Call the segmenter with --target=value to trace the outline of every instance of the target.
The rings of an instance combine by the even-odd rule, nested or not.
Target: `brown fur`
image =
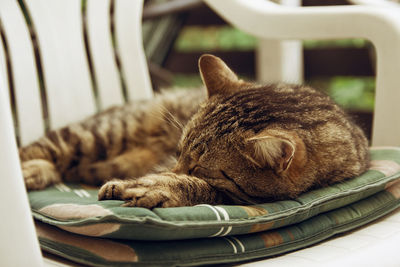
[[[185,91],[166,92],[151,101],[136,102],[119,108],[112,108],[86,120],[51,132],[44,137],[33,143],[20,149],[20,154],[26,185],[29,190],[41,189],[56,182],[60,182],[62,176],[65,181],[82,182],[95,185],[102,185],[105,181],[110,180],[114,177],[138,177],[146,174],[159,165],[171,164],[170,156],[178,154],[177,144],[181,136],[183,126],[195,112],[199,104],[204,99],[204,92],[196,90],[189,94]]]
[[[83,122],[52,132],[38,141],[20,150],[27,189],[40,189],[64,179],[68,181],[80,181],[98,185],[115,177],[132,179],[109,181],[99,190],[99,199],[124,199],[127,206],[158,207],[183,206],[204,203],[257,203],[272,200],[296,197],[310,188],[328,185],[360,174],[366,170],[368,163],[367,141],[361,130],[349,120],[344,112],[324,94],[306,86],[282,84],[259,85],[241,81],[219,58],[205,54],[199,61],[200,73],[208,92],[208,99],[202,104],[203,95],[196,91],[189,93],[184,92],[163,94],[151,102],[133,104],[107,111]],[[174,165],[172,169],[156,174],[150,174],[156,165],[170,166]],[[179,151],[180,155],[175,164],[171,157]]]

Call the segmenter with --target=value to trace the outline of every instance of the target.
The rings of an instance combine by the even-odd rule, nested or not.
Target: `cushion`
[[[161,241],[118,240],[83,236],[63,231],[56,227],[41,223],[37,223],[37,231],[41,246],[44,250],[77,262],[93,266],[180,266],[224,263],[241,261],[277,255],[309,246],[330,237],[335,234],[350,230],[365,224],[382,216],[400,205],[400,183],[398,182],[389,186],[384,190],[364,199],[355,202],[344,207],[325,212],[299,223],[277,229],[241,235],[183,240]]]
[[[34,217],[38,220],[70,232],[88,236],[124,239],[129,240],[174,240],[211,237],[225,237],[218,239],[203,239],[204,248],[207,252],[210,242],[229,244],[235,244],[239,250],[243,247],[236,240],[240,234],[240,240],[258,240],[267,233],[279,236],[280,248],[288,246],[302,247],[305,239],[315,242],[333,234],[361,225],[384,214],[398,206],[400,175],[400,148],[372,148],[370,169],[361,176],[323,188],[308,192],[295,199],[249,206],[207,205],[199,205],[191,207],[145,209],[141,208],[121,207],[122,201],[97,201],[97,190],[83,185],[73,184],[60,184],[41,191],[30,192],[29,197]],[[176,246],[186,246],[200,248],[189,241],[177,241]],[[169,243],[150,243],[144,244],[151,244],[167,248]],[[221,249],[218,255],[228,255],[227,249]],[[143,243],[126,241],[130,245]],[[271,231],[258,234],[251,234],[267,230]],[[304,237],[307,235],[311,234],[312,238]],[[284,229],[291,229],[289,234]],[[132,245],[137,253],[136,245]],[[196,254],[199,258],[204,257]]]

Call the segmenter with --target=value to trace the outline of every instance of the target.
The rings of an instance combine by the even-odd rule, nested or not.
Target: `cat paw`
[[[113,180],[106,183],[99,189],[98,196],[98,200],[124,200],[122,196],[126,186],[127,181],[117,180]]]
[[[40,159],[36,159],[34,160],[30,160],[22,163],[22,172],[26,188],[28,191],[33,190],[39,190],[44,188],[50,185],[61,181],[60,175],[53,164],[48,161]]]
[[[131,207],[138,207],[149,208],[149,209],[157,207],[175,207],[184,205],[179,199],[166,184],[161,183],[161,184],[147,176],[136,180],[116,180],[108,182],[101,187],[99,191],[98,198],[100,200],[123,200],[126,202],[122,206]]]

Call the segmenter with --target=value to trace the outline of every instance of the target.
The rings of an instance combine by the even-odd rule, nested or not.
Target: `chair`
[[[42,135],[46,129],[55,128],[80,119],[113,105],[121,104],[128,100],[148,98],[153,96],[142,45],[141,30],[141,14],[143,1],[117,0],[87,0],[82,7],[82,1],[46,0],[25,1],[25,6],[13,0],[1,0],[0,5],[0,15],[2,44],[0,50],[0,95],[1,106],[0,117],[1,129],[0,138],[0,168],[4,183],[1,190],[1,210],[10,216],[2,216],[0,260],[2,266],[42,266],[42,261],[28,206],[18,159],[15,140],[15,134],[10,111],[10,98],[15,114],[14,119],[17,139],[20,145],[27,144]],[[16,202],[12,208],[6,203],[12,200]],[[29,26],[22,11],[29,17]],[[31,39],[36,39],[37,43],[33,44]]]
[[[269,83],[268,82],[284,81],[291,83],[304,83],[304,69],[303,46],[300,40],[282,40],[259,38],[256,53],[256,73],[257,81]],[[301,0],[281,0],[279,1],[274,1],[285,6],[301,6]]]
[[[0,0],[0,31],[1,35],[0,62],[0,171],[4,181],[0,190],[0,209],[7,215],[2,217],[2,227],[0,231],[0,261],[2,266],[42,266],[43,262],[36,237],[23,182],[17,150],[17,142],[22,146],[42,135],[45,131],[80,119],[115,104],[121,104],[128,100],[135,99],[152,98],[152,93],[141,43],[140,19],[143,1],[121,0],[85,0],[83,7],[80,0],[34,0],[28,1]],[[371,40],[376,47],[378,56],[378,73],[373,145],[399,145],[400,118],[392,115],[397,109],[396,99],[400,99],[400,93],[397,89],[396,76],[400,67],[400,37],[400,17],[393,10],[365,6],[304,8],[282,7],[267,1],[223,0],[218,1],[204,0],[207,4],[236,26],[261,38],[283,39],[363,37]],[[15,202],[13,206],[8,205],[11,201]],[[29,19],[25,20],[24,13]]]
[[[397,8],[399,7],[397,3],[396,5],[396,1],[399,3],[400,3],[399,1],[395,0],[350,0],[348,1],[354,4],[366,5],[379,6],[383,7],[381,6],[392,8]]]
[[[373,134],[372,145],[400,145],[399,135],[400,131],[400,118],[391,114],[396,114],[397,100],[400,95],[398,88],[397,71],[400,67],[400,27],[400,17],[397,9],[393,9],[377,6],[343,6],[321,7],[284,7],[268,1],[260,0],[249,1],[241,0],[231,1],[227,0],[217,1],[205,0],[207,4],[228,21],[243,31],[264,39],[323,39],[346,38],[364,38],[370,40],[375,47],[377,55],[377,80],[375,102]]]

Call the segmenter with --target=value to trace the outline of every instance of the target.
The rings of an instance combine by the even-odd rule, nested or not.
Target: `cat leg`
[[[86,164],[82,164],[66,171],[64,177],[66,181],[73,182],[82,182],[94,185],[101,185],[115,177],[130,177],[128,178],[140,177],[148,173],[160,164],[165,165],[164,163],[168,157],[166,154],[160,151],[156,152],[150,148],[138,147],[128,150],[128,151],[109,160]]]
[[[195,177],[181,174],[167,172],[165,173],[148,175],[134,180],[115,180],[108,182],[100,188],[98,196],[99,200],[125,200],[124,206],[152,208],[157,207],[168,207],[191,206],[203,203],[214,204],[218,204],[222,203],[222,198],[216,190],[203,180]]]
[[[24,179],[27,190],[37,190],[42,189],[50,185],[61,182],[62,172],[69,166],[71,162],[76,156],[76,144],[78,144],[81,136],[84,132],[79,128],[78,130],[76,125],[71,125],[58,130],[49,132],[47,135],[32,143],[26,146],[19,148],[19,154],[21,162]],[[82,137],[82,142],[88,146],[89,142]],[[66,140],[66,136],[68,136],[70,140]]]
[[[137,147],[129,149],[125,152],[119,155],[112,155],[117,153],[111,151],[113,146],[107,145],[106,138],[107,134],[103,133],[104,136],[97,134],[83,127],[82,125],[74,124],[49,133],[35,142],[20,148],[19,152],[26,184],[27,190],[42,189],[61,180],[61,177],[67,181],[79,182],[100,185],[107,181],[112,177],[138,177],[144,175],[167,155],[164,151],[155,152],[156,148],[152,149],[144,147]],[[113,143],[118,143],[115,139]]]
[[[30,160],[22,163],[22,171],[27,191],[28,190],[37,190],[42,189],[52,184],[58,183],[61,181],[61,177],[54,164],[46,160],[40,159]]]

